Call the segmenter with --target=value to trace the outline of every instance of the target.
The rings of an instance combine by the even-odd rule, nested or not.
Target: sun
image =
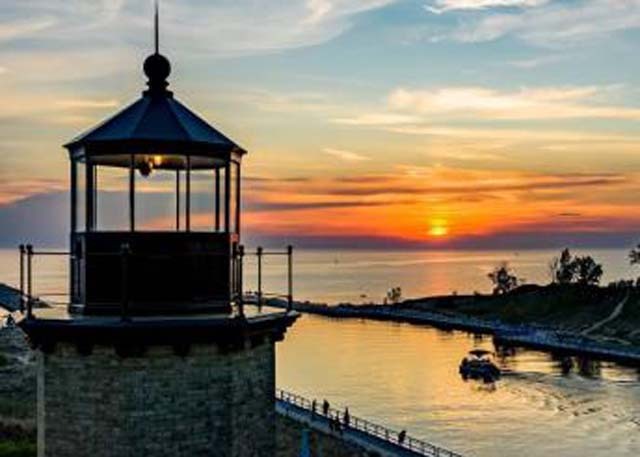
[[[443,237],[449,235],[449,229],[445,221],[435,220],[430,223],[429,235],[433,237]]]
[[[447,227],[443,226],[432,226],[429,231],[429,235],[433,236],[434,237],[442,237],[448,235],[449,231]]]

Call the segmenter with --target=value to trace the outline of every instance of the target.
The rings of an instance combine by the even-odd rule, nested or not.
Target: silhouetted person
[[[573,367],[573,360],[569,357],[564,357],[561,362],[561,370],[563,375],[565,375],[569,374]]]
[[[315,416],[317,407],[317,402],[315,399],[312,401],[311,408],[312,416]]]
[[[336,412],[335,419],[334,418],[335,423],[335,427],[337,432],[342,435],[343,429],[342,431],[342,427],[340,421],[339,413]]]
[[[338,431],[339,425],[333,417],[329,417],[328,419],[331,432],[332,431]]]
[[[406,432],[407,431],[403,430],[398,434],[398,442],[401,446],[404,442],[406,437]]]
[[[345,427],[349,427],[350,423],[350,416],[348,408],[345,408],[345,411],[343,417],[343,422]]]
[[[323,402],[323,414],[326,416],[328,416],[330,406],[328,401],[325,399]]]

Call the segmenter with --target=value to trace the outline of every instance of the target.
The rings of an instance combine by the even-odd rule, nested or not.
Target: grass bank
[[[0,441],[0,457],[35,457],[37,454],[37,448],[35,439],[29,440],[25,439],[23,440],[4,440]]]
[[[0,422],[0,457],[35,457],[37,454],[36,437],[35,428],[31,427],[26,427],[18,421]]]
[[[591,336],[618,340],[640,345],[640,289],[634,288],[625,289],[612,287],[584,286],[575,284],[563,285],[553,284],[547,286],[525,285],[507,294],[431,297],[405,301],[397,306],[401,309],[420,310],[492,320],[498,320],[511,324],[538,324],[566,331],[580,332],[597,322],[607,318],[621,301],[627,297],[622,313],[618,317],[597,330]]]

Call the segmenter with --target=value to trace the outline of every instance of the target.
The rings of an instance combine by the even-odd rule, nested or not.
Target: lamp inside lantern
[[[141,162],[138,168],[140,175],[145,178],[149,176],[152,172],[154,167],[154,160],[150,159],[148,159]]]

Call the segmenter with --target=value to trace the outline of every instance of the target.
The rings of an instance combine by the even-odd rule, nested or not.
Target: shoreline
[[[407,301],[394,305],[365,305],[339,304],[334,306],[307,302],[294,302],[293,309],[299,312],[320,315],[326,317],[341,319],[357,318],[431,326],[443,330],[458,330],[478,334],[492,335],[497,345],[536,349],[568,356],[585,356],[635,367],[640,366],[640,345],[606,342],[592,336],[581,335],[579,331],[529,322],[511,324],[499,319],[485,319],[458,313],[413,309],[412,304],[448,299],[474,300],[472,296],[446,296]],[[286,307],[285,303],[275,300],[267,302],[267,306]]]

